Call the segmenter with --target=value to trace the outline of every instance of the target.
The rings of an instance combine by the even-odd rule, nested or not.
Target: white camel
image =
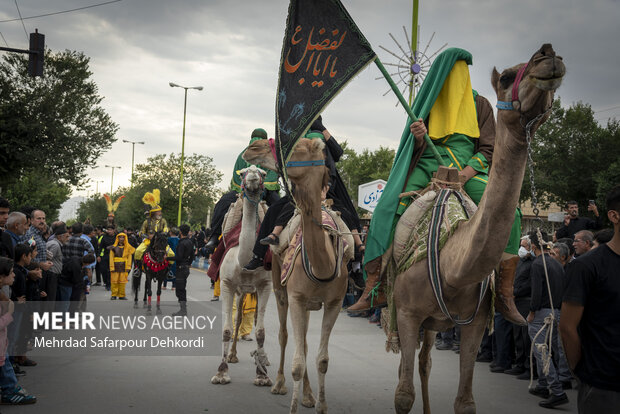
[[[210,379],[213,384],[226,384],[231,381],[228,371],[228,362],[237,362],[235,345],[230,355],[228,353],[230,342],[233,337],[232,324],[232,310],[235,293],[239,299],[238,308],[240,311],[244,294],[257,292],[257,310],[255,327],[257,348],[253,353],[257,367],[254,384],[258,386],[271,386],[272,382],[268,376],[266,367],[269,363],[263,347],[265,338],[264,319],[267,304],[272,287],[271,272],[262,269],[252,272],[243,271],[243,265],[250,261],[259,225],[259,203],[264,189],[263,184],[266,173],[252,164],[250,167],[241,170],[243,194],[243,206],[242,225],[239,240],[239,244],[228,251],[223,259],[220,271],[223,327],[223,352],[222,361],[218,368],[218,373]]]

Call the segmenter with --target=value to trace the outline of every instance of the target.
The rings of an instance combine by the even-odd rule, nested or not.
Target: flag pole
[[[419,118],[412,112],[411,108],[399,90],[389,74],[381,62],[378,56],[377,56],[374,61],[393,91],[403,107],[406,111],[410,118],[415,121]],[[424,139],[427,144],[429,148],[440,165],[447,166],[443,160],[429,136],[425,133]]]

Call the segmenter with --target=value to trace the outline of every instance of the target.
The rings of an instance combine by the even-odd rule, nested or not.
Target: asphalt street
[[[33,406],[2,406],[2,413],[221,413],[288,413],[292,387],[290,368],[293,352],[293,335],[289,321],[289,342],[285,372],[289,393],[283,396],[270,394],[269,387],[254,387],[255,366],[250,354],[256,345],[256,341],[239,343],[239,363],[230,365],[231,384],[213,386],[209,381],[216,372],[222,357],[184,357],[180,356],[150,357],[109,356],[61,357],[30,355],[39,365],[26,368],[27,375],[19,379],[21,385],[39,398]],[[382,330],[364,318],[352,318],[342,311],[337,321],[330,340],[330,360],[326,380],[326,395],[329,411],[333,413],[394,413],[393,400],[400,356],[385,352],[385,337]],[[528,382],[505,374],[490,373],[488,363],[477,363],[474,378],[474,394],[478,413],[527,414],[549,413],[537,405],[541,399],[527,393]],[[452,413],[458,378],[458,355],[451,351],[433,351],[430,384],[430,397],[433,413]],[[269,375],[274,381],[279,356],[277,311],[272,295],[266,317],[266,350],[270,360]],[[313,390],[317,388],[315,360],[320,332],[321,311],[312,313],[308,337],[308,371]],[[211,299],[210,281],[202,270],[192,269],[188,285],[189,300],[206,301]],[[577,391],[568,390],[569,404],[559,407],[555,411],[576,413]],[[93,287],[88,301],[109,301],[109,293],[102,287]],[[422,413],[422,403],[416,366],[416,400],[412,413]],[[162,305],[163,314],[170,314],[179,308],[171,302]],[[174,301],[174,291],[164,290],[161,300]],[[301,414],[315,411],[301,406]]]

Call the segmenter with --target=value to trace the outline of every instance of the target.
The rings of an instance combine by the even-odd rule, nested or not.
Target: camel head
[[[259,168],[254,165],[250,165],[250,166],[239,171],[239,173],[242,177],[242,181],[241,185],[244,190],[245,194],[252,196],[256,196],[261,194],[264,188],[263,184],[266,173],[265,171]]]
[[[524,125],[538,116],[544,114],[532,127],[531,132],[533,134],[538,127],[545,122],[549,115],[547,111],[551,107],[555,91],[560,85],[566,70],[561,57],[556,55],[551,44],[544,44],[531,58],[527,63],[521,63],[505,70],[500,74],[494,67],[491,82],[497,95],[498,105],[498,123],[502,120],[508,127],[523,130]],[[503,103],[504,107],[499,107]]]
[[[247,148],[241,157],[250,164],[259,165],[273,171],[277,171],[276,160],[269,144],[269,140],[263,139],[259,139],[251,143]]]
[[[323,165],[317,166],[304,166],[286,167],[287,175],[291,182],[295,185],[294,196],[296,201],[303,211],[307,212],[312,211],[313,207],[320,206],[321,200],[321,190],[329,182],[329,170]],[[297,162],[321,160],[325,159],[324,149],[325,145],[321,139],[315,139],[301,138],[295,146],[291,156],[290,161]]]

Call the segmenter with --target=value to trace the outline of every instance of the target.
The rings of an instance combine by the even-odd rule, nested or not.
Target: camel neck
[[[496,142],[491,170],[489,174],[489,181],[476,213],[470,221],[460,226],[457,232],[448,242],[441,257],[441,265],[448,285],[457,288],[481,281],[490,274],[497,264],[497,257],[501,256],[507,244],[515,217],[515,211],[519,200],[520,190],[524,175],[527,156],[525,137],[520,126],[515,131],[508,128],[498,120],[496,131]]]
[[[243,209],[241,231],[239,238],[239,244],[238,259],[240,264],[242,265],[249,262],[253,255],[252,251],[257,237],[258,215],[258,204],[260,201],[260,196],[256,196],[256,202],[246,194],[243,199]]]
[[[315,277],[320,280],[331,278],[335,265],[335,255],[333,249],[329,248],[331,244],[327,234],[320,225],[322,217],[320,202],[309,211],[302,211],[302,225],[303,233],[302,235],[304,243]]]

